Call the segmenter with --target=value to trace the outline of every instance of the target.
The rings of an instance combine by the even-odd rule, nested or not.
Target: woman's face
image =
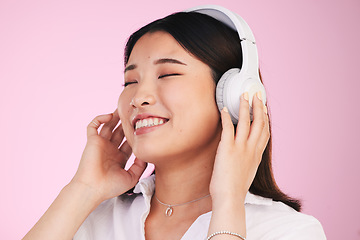
[[[125,86],[119,98],[118,110],[126,138],[132,148],[135,155],[141,160],[155,163],[161,159],[167,159],[175,157],[190,157],[203,151],[213,151],[219,140],[221,131],[220,116],[215,101],[215,86],[209,66],[192,56],[169,34],[165,32],[158,31],[153,33],[147,33],[138,40],[132,51],[125,69]]]

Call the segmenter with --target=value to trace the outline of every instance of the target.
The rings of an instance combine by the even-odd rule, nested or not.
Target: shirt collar
[[[149,175],[151,176],[141,179],[135,187],[134,189],[134,193],[139,193],[143,194],[145,198],[151,198],[155,190],[155,175]],[[245,204],[262,205],[272,205],[272,199],[263,197],[258,195],[255,195],[249,192],[248,191],[245,200]]]
[[[141,193],[145,196],[149,197],[153,197],[152,196],[155,190],[155,175],[153,174],[149,176],[140,180],[137,184],[134,189],[134,193]]]

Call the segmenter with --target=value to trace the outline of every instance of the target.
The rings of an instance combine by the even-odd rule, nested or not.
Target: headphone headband
[[[255,39],[251,30],[247,23],[237,14],[223,7],[215,5],[205,5],[185,10],[185,12],[196,12],[207,15],[214,18],[228,26],[237,32],[239,36],[242,53],[242,66],[241,66],[227,70],[221,77],[218,82],[216,88],[216,100],[219,110],[222,110],[225,105],[228,109],[232,120],[234,124],[237,124],[239,117],[240,96],[245,92],[249,92],[249,102],[250,118],[252,121],[252,100],[257,91],[261,91],[264,105],[266,102],[266,94],[265,89],[261,82],[259,74],[258,54]]]
[[[237,32],[241,41],[242,54],[243,60],[243,64],[241,67],[241,72],[245,72],[259,79],[259,75],[258,71],[259,67],[258,60],[258,54],[255,39],[253,34],[250,28],[246,22],[240,16],[233,12],[221,6],[215,5],[204,5],[185,10],[184,12],[196,12],[200,13],[205,14],[212,17],[225,24]]]

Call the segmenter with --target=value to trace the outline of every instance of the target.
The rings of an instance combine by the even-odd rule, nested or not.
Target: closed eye
[[[174,73],[170,73],[172,74],[164,74],[159,76],[158,79],[159,79],[172,76],[179,76],[183,74]],[[125,87],[129,85],[137,83],[137,81],[132,81],[130,82],[126,82],[122,85]]]
[[[126,82],[122,85],[125,87],[131,84],[138,83],[135,81],[131,82]]]
[[[171,74],[167,74],[161,75],[157,78],[159,79],[171,76],[179,76],[183,74],[173,73]]]

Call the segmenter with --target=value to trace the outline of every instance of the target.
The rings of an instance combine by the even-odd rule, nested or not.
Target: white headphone
[[[250,116],[252,121],[253,117],[252,110],[252,100],[257,91],[261,91],[264,106],[266,103],[266,94],[265,89],[260,80],[257,48],[256,46],[255,39],[251,30],[247,23],[237,14],[223,7],[215,5],[204,5],[185,10],[185,12],[196,12],[208,15],[227,25],[228,26],[238,32],[241,41],[240,43],[242,51],[242,59],[243,57],[242,65],[237,68],[233,68],[225,72],[220,79],[216,88],[216,101],[220,111],[226,106],[228,109],[233,123],[237,125],[239,115],[240,96],[245,92],[249,92]]]

